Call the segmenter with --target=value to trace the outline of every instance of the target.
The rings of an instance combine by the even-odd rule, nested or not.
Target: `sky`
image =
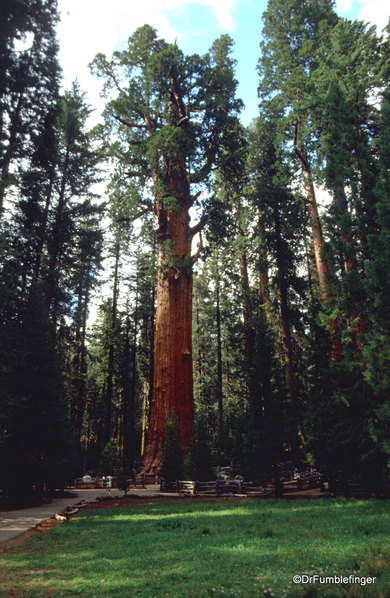
[[[267,5],[267,0],[80,0],[58,0],[62,18],[57,30],[60,47],[60,59],[63,70],[63,88],[68,89],[77,77],[82,90],[86,92],[88,101],[95,110],[90,118],[89,127],[98,124],[104,105],[99,95],[102,83],[90,75],[88,65],[98,53],[103,53],[110,57],[113,51],[122,49],[127,38],[139,27],[147,23],[157,29],[159,36],[172,43],[176,41],[185,54],[203,54],[208,51],[214,40],[222,34],[229,33],[235,42],[234,57],[237,61],[236,77],[239,82],[237,95],[245,102],[245,108],[240,117],[246,127],[258,114],[258,100],[257,96],[258,78],[256,67],[260,53],[259,44],[261,40],[262,15]],[[390,0],[337,0],[337,11],[340,16],[352,19],[359,18],[376,25],[379,31],[386,27],[390,14]],[[91,309],[89,324],[96,318],[97,299]],[[321,207],[327,195],[318,190],[317,199]]]
[[[90,124],[97,124],[103,105],[100,99],[101,82],[90,75],[88,65],[97,53],[105,53],[109,58],[114,50],[121,50],[127,38],[139,27],[147,23],[157,29],[159,36],[172,43],[176,41],[185,54],[203,54],[208,51],[213,41],[222,34],[228,33],[235,42],[234,57],[237,61],[236,77],[239,82],[237,95],[245,102],[245,109],[242,113],[242,123],[247,126],[258,113],[257,87],[258,79],[256,67],[260,53],[259,46],[261,39],[262,22],[261,18],[268,0],[81,0],[59,0],[59,9],[61,13],[61,21],[57,29],[60,46],[60,59],[63,70],[63,85],[65,89],[69,88],[73,80],[78,79],[81,89],[86,92],[89,103],[95,108]],[[357,18],[375,24],[379,31],[386,27],[390,14],[390,0],[338,0],[336,4],[338,15],[351,19]]]

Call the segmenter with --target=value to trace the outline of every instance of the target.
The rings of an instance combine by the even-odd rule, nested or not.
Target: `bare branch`
[[[296,155],[300,161],[304,169],[309,170],[309,164],[307,159],[305,155],[296,147],[294,147],[294,150]]]
[[[186,115],[182,117],[177,124],[177,126],[179,126],[184,122],[185,122],[189,120],[189,116],[187,115]]]
[[[144,129],[148,128],[146,124],[139,124],[128,121],[116,115],[114,115],[114,118],[126,126],[133,128]]]
[[[297,147],[297,143],[298,133],[299,123],[297,118],[294,124],[294,136],[293,140],[294,150],[295,153],[302,165],[304,169],[308,170],[309,168],[309,164],[307,158],[301,150],[301,149]]]
[[[144,173],[137,171],[125,171],[125,175],[128,177],[138,177],[143,175]]]
[[[198,198],[202,193],[202,191],[200,191],[195,194],[196,195],[191,196],[191,205],[193,205]]]
[[[198,259],[203,248],[203,242],[201,233],[199,233],[199,246],[196,252],[191,258],[191,264],[194,265]]]
[[[133,222],[139,218],[143,215],[149,212],[153,212],[154,210],[154,205],[153,207],[152,205],[138,211],[132,218],[122,217],[116,220],[117,223],[128,222],[126,223]]]
[[[207,215],[203,215],[200,220],[195,226],[190,228],[190,234],[191,238],[193,238],[195,234],[200,233],[203,229],[207,222],[208,217]]]

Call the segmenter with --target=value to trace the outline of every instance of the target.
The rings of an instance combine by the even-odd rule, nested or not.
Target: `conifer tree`
[[[97,56],[92,65],[93,72],[105,80],[104,89],[107,99],[105,122],[100,131],[127,177],[135,178],[146,191],[137,197],[138,209],[133,210],[134,215],[147,211],[154,211],[158,219],[157,262],[159,273],[157,287],[156,344],[152,406],[147,441],[143,458],[144,470],[153,469],[159,462],[159,450],[166,420],[172,407],[179,421],[183,446],[187,445],[191,435],[193,415],[191,314],[192,266],[198,255],[191,256],[191,240],[205,226],[205,215],[195,226],[190,227],[189,208],[200,203],[201,185],[209,180],[213,169],[217,166],[222,169],[229,160],[229,131],[242,104],[235,99],[236,82],[233,77],[234,61],[229,57],[233,41],[226,35],[216,40],[206,56],[184,56],[176,45],[169,44],[158,38],[155,30],[146,24],[131,36],[124,51],[115,53],[111,61],[101,54]],[[149,191],[154,194],[154,200],[148,199]],[[195,192],[191,192],[191,185],[195,185]]]
[[[272,289],[272,300],[278,307],[276,319],[280,321],[283,359],[285,366],[293,415],[296,429],[302,430],[302,387],[300,393],[298,376],[299,350],[297,346],[297,336],[303,332],[303,310],[306,306],[305,284],[298,272],[302,262],[304,245],[303,240],[305,225],[305,215],[302,209],[302,200],[298,192],[294,194],[292,186],[293,180],[289,153],[277,137],[275,124],[281,114],[271,112],[267,115],[256,120],[249,132],[250,148],[248,162],[248,169],[251,174],[251,186],[248,192],[248,198],[258,213],[258,229],[254,231],[260,246],[266,246],[268,268],[275,269],[275,278],[269,285]],[[275,319],[275,314],[271,315],[268,307],[269,316]],[[294,327],[296,336],[294,340]]]
[[[57,4],[55,0],[40,0],[33,2],[7,1],[1,4],[0,13],[1,30],[0,39],[1,56],[0,65],[0,214],[3,210],[6,191],[12,184],[17,182],[16,165],[23,169],[25,159],[31,153],[31,145],[36,129],[45,119],[48,112],[58,101],[60,69],[57,57],[57,43],[55,35],[55,27],[58,21]],[[26,39],[26,34],[30,34],[32,38],[30,47],[16,52],[14,45],[16,40]]]
[[[166,422],[164,437],[161,447],[161,462],[159,470],[159,475],[167,482],[171,482],[176,480],[180,480],[184,478],[184,465],[181,444],[181,440],[179,423],[172,410]]]
[[[285,388],[282,380],[274,345],[273,336],[264,314],[260,313],[257,320],[252,376],[253,384],[252,399],[246,412],[238,414],[236,418],[234,451],[233,456],[234,469],[249,480],[260,480],[264,482],[274,478],[276,496],[281,496],[282,491],[280,481],[278,462],[284,458],[286,438],[285,403]]]
[[[90,187],[99,180],[98,165],[101,158],[98,151],[93,148],[86,129],[86,121],[91,112],[91,108],[86,102],[85,95],[75,81],[71,89],[62,96],[57,125],[58,137],[58,148],[57,175],[55,181],[55,193],[52,203],[52,225],[47,234],[47,257],[44,265],[45,293],[45,304],[52,321],[53,331],[56,331],[62,312],[62,304],[67,310],[70,274],[74,266],[74,248],[78,228],[88,216],[92,217],[102,210],[94,202],[95,197]]]
[[[371,251],[377,250],[381,226],[376,216],[378,196],[374,193],[380,180],[376,151],[378,130],[385,135],[386,125],[379,125],[378,112],[371,95],[380,93],[386,79],[385,55],[381,40],[376,35],[374,28],[368,29],[364,23],[340,20],[318,51],[318,69],[312,74],[317,87],[310,97],[313,110],[313,122],[317,121],[319,146],[318,151],[319,174],[333,197],[325,222],[328,241],[325,254],[330,265],[329,285],[337,302],[330,316],[317,311],[317,320],[329,328],[329,319],[337,318],[343,352],[343,360],[327,369],[321,361],[321,343],[316,348],[310,343],[311,374],[309,378],[308,425],[308,448],[315,456],[319,465],[335,478],[341,473],[343,492],[348,495],[348,477],[358,474],[369,487],[377,486],[384,471],[384,454],[376,435],[369,432],[378,421],[378,429],[386,425],[377,418],[374,396],[366,380],[374,380],[365,373],[369,351],[365,346],[365,338],[372,338],[370,305],[373,305],[369,290]],[[314,324],[311,337],[324,338]],[[375,248],[371,241],[376,238]]]
[[[390,379],[388,374],[390,357],[388,304],[390,244],[390,205],[389,184],[390,180],[388,167],[390,158],[390,106],[389,95],[387,91],[383,95],[379,122],[380,126],[379,145],[379,174],[375,191],[377,199],[375,220],[379,230],[379,234],[373,234],[368,237],[370,259],[367,266],[368,278],[366,284],[370,299],[368,311],[372,326],[365,336],[365,344],[363,349],[364,369],[364,376],[374,395],[369,421],[369,430],[375,442],[379,444],[382,454],[386,455],[386,471],[388,476],[388,456],[390,451],[389,424],[389,397]]]
[[[195,416],[193,430],[193,435],[190,442],[187,456],[185,462],[185,477],[190,480],[205,481],[213,479],[212,461],[211,448],[206,426],[203,418]]]
[[[306,95],[312,87],[312,74],[317,65],[316,53],[324,38],[338,21],[332,0],[288,0],[270,0],[266,11],[263,16],[264,25],[263,32],[264,40],[261,44],[262,53],[258,68],[260,77],[259,94],[261,99],[271,102],[277,110],[282,112],[279,127],[293,143],[295,155],[302,170],[308,212],[312,233],[318,278],[322,299],[326,302],[329,298],[326,283],[329,268],[321,253],[323,245],[323,235],[317,208],[311,162],[312,139],[310,115],[304,101]]]
[[[194,320],[193,339],[195,356],[194,361],[194,384],[195,404],[197,413],[210,431],[214,452],[219,464],[228,460],[229,446],[228,438],[230,425],[237,405],[243,406],[248,400],[247,371],[245,364],[244,333],[242,319],[241,291],[237,259],[231,249],[231,245],[226,243],[226,247],[206,247],[207,257],[202,265],[197,268],[194,280]]]

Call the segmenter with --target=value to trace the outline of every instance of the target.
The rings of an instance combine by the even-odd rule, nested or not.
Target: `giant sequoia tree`
[[[293,142],[294,152],[302,170],[305,192],[307,200],[307,209],[311,227],[319,285],[322,299],[328,302],[329,294],[327,287],[328,266],[321,253],[323,242],[322,229],[318,213],[312,173],[311,161],[313,138],[311,132],[311,122],[306,98],[312,89],[312,74],[317,65],[316,51],[321,47],[323,39],[337,22],[337,16],[333,9],[334,5],[333,0],[269,0],[267,10],[263,15],[264,26],[263,31],[264,42],[260,44],[262,52],[258,67],[260,77],[259,94],[261,98],[284,110],[284,117],[281,121],[279,127]],[[264,103],[261,107],[262,112],[268,111],[268,105]]]
[[[149,429],[142,465],[147,470],[157,465],[167,417],[172,409],[179,420],[182,445],[187,446],[191,435],[193,415],[192,341],[191,336],[192,306],[192,268],[199,252],[191,256],[191,244],[194,237],[205,226],[206,214],[191,228],[189,211],[192,206],[199,207],[203,185],[208,183],[214,168],[224,168],[228,160],[235,117],[242,103],[235,99],[236,82],[233,75],[234,62],[229,56],[233,41],[226,35],[216,40],[206,55],[185,56],[176,44],[169,44],[158,38],[155,30],[146,24],[129,38],[126,50],[114,53],[112,61],[99,54],[92,64],[92,71],[105,80],[104,92],[106,96],[105,123],[99,130],[110,148],[108,153],[116,160],[124,181],[134,178],[138,184],[138,193],[134,192],[134,211],[129,217],[135,217],[147,211],[154,211],[158,221],[157,244],[157,259],[158,271],[154,380]],[[148,192],[154,196],[153,200],[148,198]]]

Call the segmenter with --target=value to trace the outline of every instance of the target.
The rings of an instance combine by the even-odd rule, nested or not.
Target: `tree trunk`
[[[132,414],[132,406],[129,397],[131,396],[130,385],[130,361],[134,361],[130,357],[130,322],[128,316],[126,322],[124,356],[124,371],[123,392],[120,413],[120,424],[118,432],[118,437],[119,457],[122,468],[125,472],[132,468],[134,456],[133,449],[133,429],[131,416]],[[129,412],[130,410],[130,435],[128,428]]]
[[[46,196],[45,206],[42,221],[39,227],[37,251],[33,268],[32,279],[29,292],[29,297],[33,296],[35,292],[40,274],[41,274],[41,267],[44,245],[47,238],[48,216],[51,203],[55,173],[53,168],[50,174],[48,189]]]
[[[223,446],[223,399],[222,376],[222,355],[221,332],[220,295],[219,283],[218,262],[217,265],[216,295],[216,314],[217,336],[217,395],[218,417],[218,436],[219,450],[221,450]]]
[[[159,224],[157,243],[157,260],[158,272],[154,372],[150,419],[145,449],[141,463],[141,469],[145,472],[151,472],[160,465],[160,450],[164,437],[166,422],[172,409],[179,422],[182,447],[185,451],[192,433],[193,409],[192,332],[192,299],[191,242],[193,234],[189,226],[189,216],[188,212],[190,201],[175,210],[165,211],[161,202],[157,202],[157,213]]]
[[[68,138],[67,143],[66,152],[63,165],[63,171],[61,179],[61,184],[58,204],[56,210],[56,215],[50,243],[49,256],[50,256],[49,265],[49,271],[47,276],[45,298],[45,305],[49,313],[51,311],[53,330],[56,331],[57,319],[55,307],[51,310],[53,301],[57,293],[58,279],[58,264],[63,248],[63,232],[62,234],[64,212],[66,201],[65,193],[69,166],[70,146],[71,140]]]
[[[344,260],[344,268],[346,276],[357,271],[356,257],[352,248],[353,238],[351,223],[345,222],[345,214],[348,213],[348,202],[345,194],[344,187],[341,185],[335,189],[334,196],[339,220],[338,229],[343,242],[344,250],[343,256]],[[361,314],[361,303],[357,302],[349,315],[352,331],[352,339],[357,352],[362,352],[362,337],[365,331],[365,322]]]
[[[295,152],[301,163],[307,202],[308,215],[312,231],[313,244],[320,291],[321,298],[324,303],[329,303],[333,297],[332,293],[327,286],[327,279],[329,275],[329,269],[326,261],[322,258],[321,253],[323,245],[323,237],[321,224],[319,218],[314,187],[312,180],[311,171],[308,159],[302,147],[295,147]],[[331,361],[342,361],[342,351],[337,320],[335,319],[331,324],[332,342],[331,340],[330,357]],[[295,141],[299,127],[299,123],[297,123]]]
[[[327,277],[329,274],[329,270],[326,261],[322,259],[321,254],[323,243],[323,238],[322,229],[319,218],[315,194],[314,186],[311,180],[311,173],[309,167],[303,167],[303,172],[305,192],[307,200],[307,206],[310,224],[311,226],[315,258],[320,290],[321,299],[325,302],[329,300],[329,292],[326,286]]]
[[[20,126],[20,117],[23,107],[26,89],[23,87],[19,94],[17,104],[10,120],[11,121],[8,145],[4,155],[2,169],[0,175],[0,214],[2,213],[5,194],[5,192],[9,184],[9,170],[13,159],[20,149],[20,144],[17,140],[18,127]],[[29,72],[32,59],[32,55],[33,45],[29,52],[29,57],[23,73],[18,73],[22,81],[23,77],[26,81]]]
[[[302,425],[298,414],[296,402],[296,389],[294,371],[293,354],[288,303],[286,278],[284,253],[282,240],[280,214],[277,202],[275,202],[274,207],[275,232],[276,242],[276,257],[278,272],[278,278],[280,297],[280,304],[285,358],[287,363],[287,376],[294,419],[299,430],[302,431]]]
[[[104,447],[111,440],[111,422],[112,406],[114,382],[115,340],[116,322],[117,312],[118,290],[118,278],[120,249],[120,243],[117,241],[115,252],[114,287],[113,292],[112,315],[110,337],[109,354],[107,378],[107,387],[105,400],[106,406],[105,420]]]
[[[150,417],[150,408],[152,400],[153,394],[154,365],[155,345],[155,301],[156,289],[153,284],[152,297],[152,302],[151,325],[150,324],[151,335],[149,349],[149,387],[147,399],[148,407],[149,407],[147,420],[149,421]],[[141,456],[143,453],[142,449]]]
[[[135,400],[136,390],[137,368],[137,343],[138,321],[138,280],[137,282],[136,297],[134,318],[133,341],[131,365],[131,370],[132,374],[129,399],[130,398],[128,409],[129,413],[129,424],[128,455],[128,461],[132,469],[133,468],[135,455]]]
[[[197,359],[197,367],[199,383],[199,390],[197,399],[200,404],[203,402],[203,387],[204,365],[204,353],[201,349],[201,345],[199,332],[200,328],[199,323],[199,301],[197,297],[195,297],[196,305],[196,332],[197,336],[196,343],[198,348]]]
[[[75,383],[70,401],[70,411],[74,429],[77,436],[80,440],[82,434],[83,420],[87,402],[86,395],[86,377],[87,367],[85,355],[86,351],[86,326],[88,313],[90,278],[88,265],[84,267],[85,279],[85,290],[82,282],[79,284],[77,314],[75,322],[76,326],[76,349],[73,361],[73,374]]]
[[[240,272],[243,307],[244,335],[244,339],[246,362],[248,385],[248,394],[249,400],[252,400],[252,377],[251,373],[253,366],[253,360],[255,352],[255,331],[250,319],[252,312],[247,263],[246,252],[242,250],[240,257]]]

